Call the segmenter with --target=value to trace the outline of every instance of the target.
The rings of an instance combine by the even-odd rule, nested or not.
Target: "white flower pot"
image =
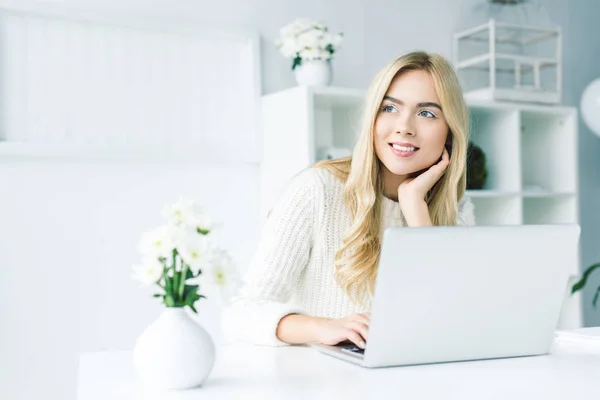
[[[326,86],[330,84],[332,79],[331,62],[324,60],[303,60],[300,66],[297,66],[294,70],[296,80],[299,85],[314,86]]]
[[[215,358],[215,348],[211,337],[203,328],[186,314],[183,308],[166,308],[156,320],[148,326],[138,339],[133,351],[134,365],[137,374],[145,386],[163,390],[187,389],[202,385],[209,375],[213,367]]]

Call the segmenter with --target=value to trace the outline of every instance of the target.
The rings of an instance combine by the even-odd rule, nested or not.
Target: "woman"
[[[260,242],[241,289],[223,315],[223,327],[228,339],[266,345],[314,343],[333,344],[348,340],[363,348],[368,337],[370,300],[373,293],[383,231],[389,226],[467,225],[474,224],[473,204],[464,195],[466,184],[466,156],[468,140],[468,113],[456,75],[450,64],[440,55],[414,52],[395,59],[377,74],[367,92],[359,138],[351,158],[320,162],[296,175],[267,219]]]

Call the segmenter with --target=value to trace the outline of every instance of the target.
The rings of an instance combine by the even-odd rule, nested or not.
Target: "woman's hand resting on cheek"
[[[370,313],[363,314],[355,314],[339,319],[322,319],[317,330],[317,334],[318,342],[327,345],[335,345],[348,340],[352,342],[360,348],[364,349],[367,340],[370,321]]]
[[[416,177],[406,179],[398,186],[398,199],[400,206],[409,226],[424,226],[431,225],[431,221],[429,215],[427,205],[425,201],[425,196],[434,185],[444,174],[450,162],[450,157],[448,151],[444,148],[441,160],[426,170]]]

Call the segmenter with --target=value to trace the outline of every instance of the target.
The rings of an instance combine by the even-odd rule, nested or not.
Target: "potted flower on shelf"
[[[294,71],[296,80],[299,85],[316,86],[326,86],[330,84],[332,79],[331,62],[334,54],[339,50],[343,33],[334,34],[330,33],[327,27],[321,23],[307,19],[298,19],[280,29],[280,36],[275,43],[284,57],[292,59],[292,70]]]
[[[159,389],[184,389],[200,386],[211,372],[215,357],[215,349],[212,339],[205,329],[186,314],[185,307],[197,314],[196,301],[207,297],[200,293],[200,288],[217,290],[223,294],[230,292],[237,276],[232,261],[226,251],[217,247],[213,224],[210,218],[195,201],[181,200],[175,204],[165,207],[163,214],[168,222],[164,225],[144,233],[141,238],[138,248],[143,260],[142,264],[134,266],[134,278],[147,285],[155,285],[160,291],[153,296],[160,299],[165,308],[157,319],[145,329],[136,342],[133,354],[135,369],[143,384]]]

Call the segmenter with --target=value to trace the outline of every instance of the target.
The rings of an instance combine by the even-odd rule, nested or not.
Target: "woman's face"
[[[374,145],[377,156],[387,170],[396,175],[403,176],[428,168],[439,161],[442,154],[449,130],[447,123],[444,117],[431,75],[427,71],[414,70],[404,72],[394,78],[390,85],[378,112],[375,122]]]

